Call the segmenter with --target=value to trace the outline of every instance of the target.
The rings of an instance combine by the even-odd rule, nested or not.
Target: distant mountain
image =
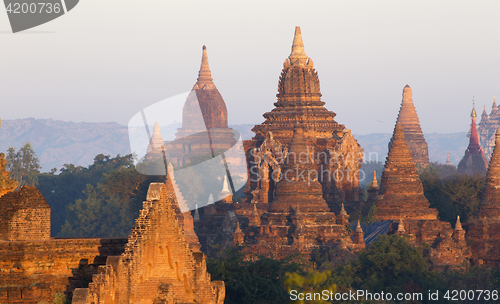
[[[0,131],[0,151],[5,153],[10,146],[20,149],[27,141],[31,143],[42,165],[42,171],[46,172],[55,167],[59,169],[65,164],[73,163],[78,166],[87,166],[93,163],[94,157],[100,153],[114,157],[118,154],[122,155],[131,154],[127,127],[116,123],[80,123],[60,121],[49,119],[42,119],[26,118],[28,119],[2,120]],[[465,131],[457,133],[445,134],[432,133],[424,135],[428,144],[430,160],[445,163],[447,152],[449,152],[452,163],[457,165],[463,155],[468,143]],[[387,152],[387,145],[392,134],[384,133],[376,133],[367,135],[353,135],[365,150],[365,160],[377,160],[384,163]],[[228,126],[241,133],[243,140],[251,139],[255,135],[251,130],[254,125],[249,124]],[[162,127],[162,133],[175,134],[176,130],[181,124]],[[164,138],[168,140],[174,138]]]
[[[128,138],[127,128],[116,123],[77,123],[73,122],[57,121],[50,119],[42,119],[26,118],[28,119],[4,120],[1,121],[0,136],[0,151],[6,153],[9,147],[15,147],[17,150],[27,142],[31,143],[40,161],[42,167],[42,171],[46,172],[54,168],[60,169],[66,163],[72,163],[76,165],[87,166],[92,164],[95,156],[102,153],[106,155],[116,156],[117,154],[125,155],[130,153]]]

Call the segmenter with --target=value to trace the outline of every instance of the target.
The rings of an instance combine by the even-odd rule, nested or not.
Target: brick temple
[[[276,181],[282,173],[282,167],[292,140],[295,126],[299,123],[308,142],[308,148],[307,152],[310,156],[315,170],[319,173],[318,179],[323,191],[323,196],[331,210],[339,211],[342,203],[355,201],[359,201],[360,183],[360,171],[364,152],[351,133],[351,131],[335,121],[335,113],[326,109],[321,98],[319,77],[312,60],[305,53],[300,27],[296,27],[290,56],[284,60],[282,73],[279,78],[277,100],[274,109],[264,114],[265,121],[251,130],[256,133],[252,140],[245,141],[244,146],[247,157],[249,177],[245,191],[247,202],[256,201],[259,209],[266,210],[275,197],[275,191]]]
[[[432,268],[440,270],[450,267],[456,267],[469,262],[471,252],[465,242],[464,231],[458,218],[454,230],[449,223],[441,221],[437,217],[438,211],[432,208],[424,194],[422,183],[417,174],[416,167],[406,141],[402,125],[398,122],[395,127],[387,158],[384,166],[379,193],[375,200],[376,208],[376,218],[380,221],[393,221],[388,234],[396,233],[407,236],[412,244],[419,245],[426,243],[431,246],[427,254],[433,259]]]
[[[500,128],[498,128],[495,134],[495,145],[492,154],[486,177],[486,182],[481,201],[478,207],[478,215],[468,223],[468,231],[466,235],[468,239],[473,239],[473,244],[472,248],[474,258],[478,264],[485,264],[498,267],[500,266]]]

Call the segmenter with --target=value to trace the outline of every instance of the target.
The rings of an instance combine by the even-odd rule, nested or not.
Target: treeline
[[[55,167],[49,173],[41,173],[39,161],[30,144],[27,143],[17,151],[13,147],[9,148],[6,156],[7,168],[10,172],[10,177],[19,182],[19,188],[25,185],[36,185],[51,207],[51,235],[57,237],[99,237],[128,236],[146,195],[150,182],[164,181],[164,177],[143,175],[137,172],[133,163],[131,154],[112,158],[108,155],[101,154],[96,156],[92,165],[85,167],[66,164],[58,171]]]
[[[331,303],[335,302],[350,303],[398,303],[395,298],[398,293],[409,293],[416,298],[403,303],[449,303],[453,294],[448,292],[448,300],[445,293],[449,290],[473,290],[476,297],[471,299],[471,294],[463,301],[458,295],[459,303],[488,303],[495,302],[500,298],[491,292],[500,286],[500,271],[496,269],[474,266],[439,272],[429,271],[429,261],[423,255],[425,247],[413,248],[406,239],[398,235],[384,235],[360,254],[358,259],[339,265],[332,262],[339,253],[334,249],[326,252],[314,251],[308,263],[308,257],[298,256],[279,261],[262,257],[249,260],[242,254],[234,250],[227,251],[222,257],[207,259],[207,269],[213,280],[224,280],[226,288],[226,304],[258,303],[262,304],[297,303]],[[325,290],[334,293],[355,293],[360,290],[374,294],[389,293],[394,297],[391,301],[365,301],[361,299],[323,300],[301,301],[293,295],[300,293],[321,293]],[[484,291],[480,301],[476,290],[490,290],[489,301]],[[439,294],[439,300],[429,300],[429,291]]]

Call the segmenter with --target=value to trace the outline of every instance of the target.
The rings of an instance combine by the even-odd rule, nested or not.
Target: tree
[[[253,304],[258,303],[263,304],[288,303],[289,295],[283,287],[285,278],[287,273],[301,272],[299,264],[292,262],[292,259],[277,260],[261,257],[254,260],[246,260],[244,255],[233,249],[229,249],[221,259],[211,258],[207,259],[207,271],[211,274],[212,280],[224,280],[226,288],[226,296],[224,304]]]
[[[16,152],[14,147],[9,147],[6,161],[7,159],[7,168],[10,172],[10,177],[13,179],[18,181],[18,189],[26,185],[37,185],[41,167],[38,159],[30,143],[26,141],[26,144]]]

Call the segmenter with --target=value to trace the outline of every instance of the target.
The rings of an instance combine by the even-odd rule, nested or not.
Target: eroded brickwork
[[[0,240],[9,241],[34,240],[50,239],[50,207],[41,193],[37,190],[35,186],[25,186],[16,192],[10,192],[0,197]]]
[[[169,197],[166,184],[161,183],[152,183],[149,188],[146,200],[126,245],[124,253],[120,256],[108,257],[106,265],[99,268],[99,274],[94,275],[88,289],[76,289],[73,299],[73,304],[122,303],[196,303],[223,304],[225,290],[223,282],[211,282],[210,275],[206,271],[205,257],[203,253],[191,251],[188,243],[185,238],[182,228],[178,222],[175,201]]]
[[[14,303],[33,304],[42,301],[52,302],[55,293],[66,293],[70,295],[75,288],[85,287],[93,274],[97,273],[97,266],[105,264],[107,256],[119,255],[124,252],[124,247],[127,242],[126,238],[92,239],[55,239],[31,241],[0,241],[0,303]]]

